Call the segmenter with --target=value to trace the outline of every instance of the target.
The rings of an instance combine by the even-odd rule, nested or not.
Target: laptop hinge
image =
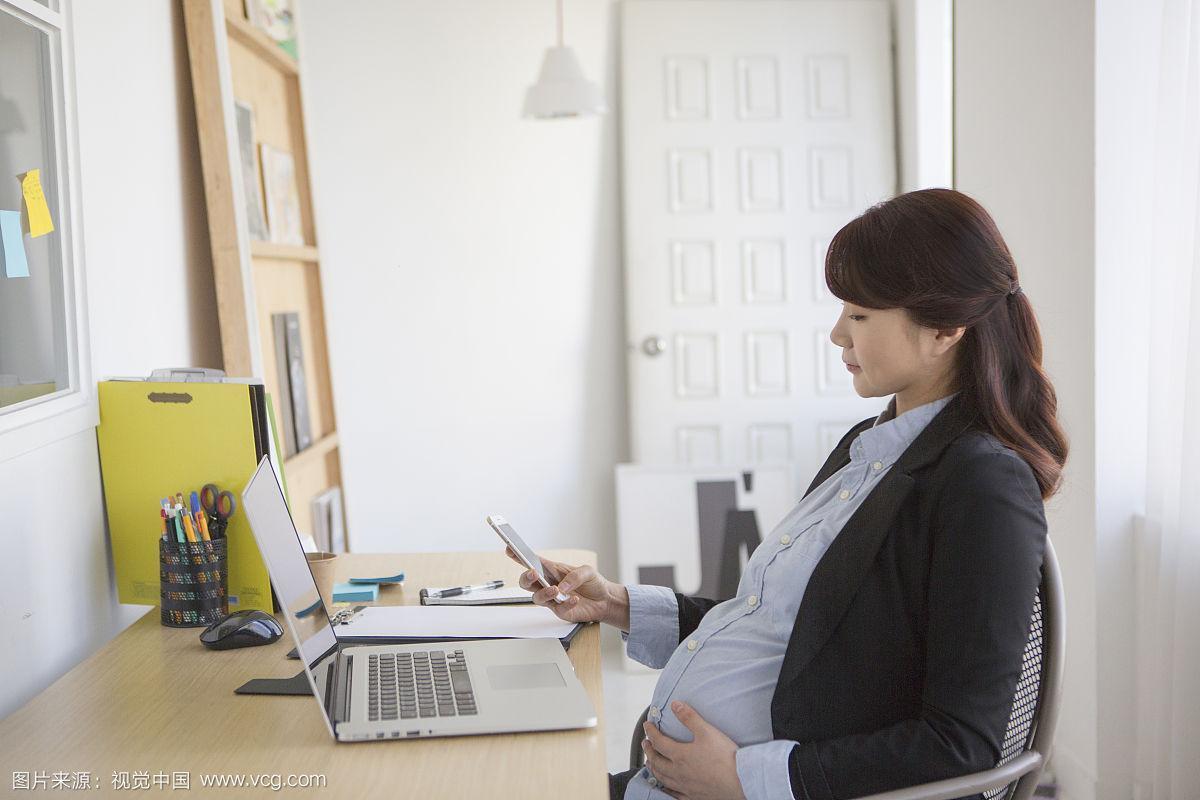
[[[339,651],[328,674],[326,690],[326,710],[335,728],[339,722],[348,721],[350,716],[350,707],[351,687],[353,671],[353,656]]]
[[[342,654],[345,659],[345,669],[341,671],[341,678],[339,682],[338,698],[340,706],[339,720],[349,720],[351,711],[350,704],[353,674],[353,655]]]
[[[334,698],[335,675],[339,666],[339,658],[335,656],[334,660],[326,671],[325,676],[325,685],[323,693],[323,698],[326,714],[331,723],[336,736],[339,719],[334,714],[335,703]]]

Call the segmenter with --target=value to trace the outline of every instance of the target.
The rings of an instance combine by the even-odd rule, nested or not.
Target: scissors
[[[236,509],[236,502],[233,495],[229,491],[221,490],[214,484],[210,483],[203,487],[200,494],[201,505],[208,516],[210,521],[210,529],[213,537],[224,536],[228,521]]]

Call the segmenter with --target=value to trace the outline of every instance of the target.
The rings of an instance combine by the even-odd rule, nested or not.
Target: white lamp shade
[[[586,79],[574,51],[565,46],[549,47],[545,52],[537,82],[526,91],[523,116],[544,119],[585,116],[605,113],[607,109],[599,87]]]

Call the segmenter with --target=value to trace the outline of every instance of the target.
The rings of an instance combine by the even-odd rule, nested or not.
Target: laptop
[[[321,600],[276,474],[268,458],[264,457],[242,494],[243,506],[271,577],[272,585],[328,729],[337,742],[588,728],[597,725],[597,715],[558,638],[490,639],[419,644],[355,645],[340,643]]]

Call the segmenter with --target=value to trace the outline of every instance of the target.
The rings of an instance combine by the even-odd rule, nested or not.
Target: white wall
[[[361,0],[303,0],[298,9],[303,85],[348,521],[353,548],[360,551],[480,549],[500,546],[483,521],[487,514],[504,513],[536,548],[569,546],[595,549],[606,572],[615,569],[612,467],[626,456],[626,433],[616,116],[551,122],[521,119],[522,94],[536,76],[543,50],[554,40],[554,4],[543,0],[412,0],[387,5]],[[591,79],[600,83],[611,106],[617,108],[617,3],[612,0],[579,0],[567,4],[566,35]]]
[[[955,5],[956,186],[976,198],[992,213],[1015,256],[1022,286],[1038,313],[1044,341],[1044,363],[1058,391],[1060,416],[1071,442],[1063,489],[1047,506],[1050,530],[1063,571],[1067,601],[1066,677],[1053,763],[1069,799],[1078,800],[1094,796],[1097,777],[1098,670],[1097,635],[1097,467],[1095,437],[1099,412],[1094,392],[1099,382],[1111,384],[1116,374],[1105,368],[1098,372],[1098,278],[1096,272],[1098,191],[1093,170],[1096,153],[1094,85],[1095,15],[1091,1],[1073,0],[1063,2],[962,0]],[[1103,414],[1110,419],[1114,409],[1106,403]],[[1102,311],[1112,312],[1109,296]]]
[[[177,4],[151,0],[122,0],[118,3],[71,3],[75,34],[84,237],[94,375],[145,373],[159,365],[220,365],[219,339],[182,14]],[[7,715],[146,611],[146,607],[117,604],[104,525],[99,465],[94,431],[67,436],[49,446],[0,463],[0,519],[6,552],[0,562],[0,655],[0,717]]]

